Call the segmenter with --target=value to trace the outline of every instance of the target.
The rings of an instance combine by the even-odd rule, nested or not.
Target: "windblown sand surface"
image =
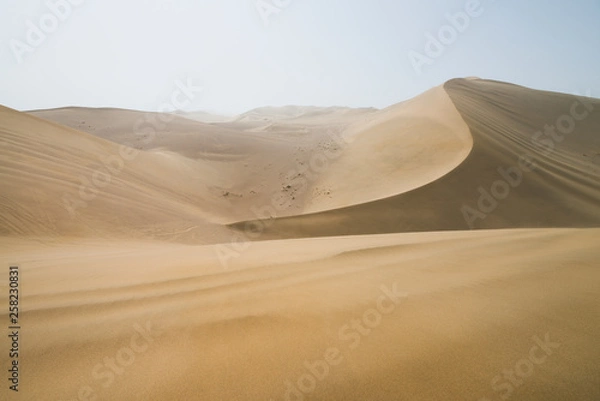
[[[600,100],[527,89],[495,81],[455,79],[410,101],[381,110],[307,107],[260,108],[236,117],[167,115],[126,110],[68,108],[25,113],[0,107],[0,265],[19,264],[21,272],[21,378],[18,396],[2,386],[9,399],[38,400],[489,400],[600,400],[600,268]],[[8,275],[2,278],[2,302],[7,302]]]

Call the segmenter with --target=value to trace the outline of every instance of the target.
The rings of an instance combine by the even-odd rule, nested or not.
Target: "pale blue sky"
[[[422,74],[417,74],[408,57],[409,50],[424,53],[427,32],[437,35],[441,27],[448,23],[445,16],[465,9],[471,0],[263,0],[286,6],[269,18],[270,24],[267,28],[256,8],[257,0],[82,0],[63,21],[58,21],[55,31],[22,55],[20,64],[11,48],[17,39],[27,46],[28,19],[39,28],[40,19],[50,12],[45,0],[0,0],[0,104],[23,110],[73,105],[98,107],[103,106],[155,110],[176,89],[175,82],[188,80],[205,88],[188,108],[234,113],[265,105],[373,106],[382,107],[404,100],[455,77],[475,76],[512,82],[535,88],[600,96],[600,0],[480,0],[479,17],[472,18],[467,28],[446,46],[443,54],[424,66]],[[51,17],[45,19],[48,29],[53,29]],[[57,4],[67,0],[48,0]]]

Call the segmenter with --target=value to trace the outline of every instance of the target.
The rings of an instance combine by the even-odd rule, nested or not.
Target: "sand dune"
[[[372,115],[367,121],[352,125],[343,133],[349,144],[345,148],[341,156],[318,176],[314,184],[314,195],[306,211],[311,212],[334,209],[384,198],[406,192],[434,181],[457,167],[468,156],[472,146],[472,139],[467,126],[442,87],[438,87],[414,99],[388,108]]]
[[[172,157],[167,153],[154,153],[142,152],[2,107],[0,120],[2,164],[0,168],[4,190],[0,225],[3,235],[85,236],[156,237],[177,236],[179,232],[187,232],[187,237],[207,240],[225,229],[210,223],[225,207],[218,192],[209,190],[210,186],[223,182],[217,171],[209,165],[185,163],[185,159]],[[195,191],[193,187],[201,187],[205,191]]]
[[[221,160],[228,154],[227,165],[214,164],[216,168],[229,175],[229,182],[235,182],[238,176],[246,182],[259,175],[263,182],[276,182],[280,186],[271,188],[267,199],[256,198],[247,202],[237,202],[236,207],[248,210],[260,209],[275,203],[277,217],[339,208],[393,196],[424,185],[437,179],[451,171],[466,158],[472,148],[472,139],[467,126],[442,87],[438,87],[414,99],[380,111],[371,109],[327,108],[289,106],[280,108],[266,107],[244,113],[233,122],[207,125],[187,122],[177,117],[158,127],[157,137],[141,149],[148,150],[168,150],[193,159]],[[90,109],[70,108],[32,112],[30,113],[69,126],[121,144],[138,143],[142,137],[130,129],[136,126],[136,121],[152,119],[159,121],[164,115],[113,109]],[[229,193],[243,196],[245,192],[234,189],[242,184],[230,187]],[[260,166],[266,159],[270,162],[260,171],[250,166]],[[247,156],[251,152],[260,154],[256,160],[250,160]],[[113,122],[107,128],[97,128],[106,120]],[[209,155],[201,151],[215,144]],[[256,188],[253,193],[265,193],[264,188]],[[264,175],[270,172],[278,172],[278,177]]]
[[[249,122],[256,122],[260,123],[269,122],[276,122],[293,124],[312,125],[323,125],[329,123],[337,124],[341,121],[359,121],[368,117],[378,110],[373,108],[324,107],[304,106],[284,106],[282,107],[263,107],[251,110],[238,116],[233,121],[238,123]]]
[[[596,245],[600,231],[539,229],[384,235],[255,243],[228,271],[222,270],[212,248],[151,243],[83,241],[48,247],[22,241],[1,257],[3,265],[10,260],[21,260],[27,304],[25,332],[36,340],[24,342],[23,399],[74,400],[79,391],[87,391],[103,400],[300,400],[287,383],[311,389],[302,397],[317,400],[398,400],[497,399],[504,394],[514,399],[542,400],[595,399],[600,397],[597,342],[600,284],[596,263],[600,255]],[[517,387],[502,372],[525,372]],[[323,380],[306,378],[315,362]],[[537,344],[548,336],[551,346],[546,352]],[[380,298],[395,290],[398,298]],[[334,364],[321,366],[327,354]]]
[[[600,100],[532,90],[504,83],[472,79],[461,79],[448,82],[445,89],[468,126],[473,137],[473,148],[464,162],[439,179],[408,192],[380,200],[308,215],[278,219],[269,222],[265,235],[270,238],[442,230],[460,230],[474,228],[579,227],[597,227],[600,223],[600,170],[597,156],[600,152],[600,137],[597,130],[600,125]],[[563,135],[558,128],[546,135],[546,127],[566,123]],[[233,226],[243,230],[245,222]],[[375,175],[373,181],[381,181]]]
[[[29,114],[67,126],[80,131],[89,133],[95,136],[142,150],[166,150],[178,153],[190,158],[209,158],[213,156],[220,159],[239,156],[240,149],[251,148],[256,145],[252,142],[251,138],[240,136],[238,132],[201,122],[188,119],[178,115],[109,108],[94,109],[90,108],[69,107],[69,108],[30,111]]]
[[[322,142],[320,131],[297,138],[287,138],[281,133],[256,135],[215,127],[175,117],[165,125],[153,125],[148,121],[159,121],[160,115],[116,109],[63,109],[31,113],[48,117],[76,128],[88,130],[93,136],[2,107],[0,155],[4,161],[0,167],[4,180],[4,187],[10,195],[3,204],[2,225],[4,234],[35,235],[132,235],[136,238],[156,238],[187,242],[199,240],[212,243],[227,240],[230,236],[222,223],[257,217],[253,210],[277,198],[281,216],[302,212],[304,195],[289,189],[286,175],[296,161],[302,163],[311,155],[308,150]],[[136,145],[141,133],[133,129],[141,120],[143,129],[152,128],[158,132],[148,138],[142,137],[143,146]],[[111,121],[109,127],[101,128],[101,121]],[[80,121],[87,121],[83,128]]]
[[[331,113],[337,113],[339,109],[308,108],[312,114],[305,120],[299,117],[309,112],[304,109],[293,108],[295,121],[281,121],[272,119],[268,122],[250,123],[241,118],[234,122],[207,124],[172,115],[115,109],[64,108],[50,110],[30,111],[29,114],[91,134],[97,137],[147,153],[167,155],[178,163],[193,167],[202,166],[198,171],[189,170],[189,176],[193,178],[188,189],[203,198],[208,190],[210,196],[221,195],[219,202],[227,205],[217,218],[228,223],[261,216],[254,211],[268,205],[277,208],[277,216],[303,214],[308,203],[313,203],[306,178],[312,156],[326,149],[337,150],[344,144],[338,133],[354,121],[356,116],[373,111],[347,108],[342,110],[347,117],[331,121]],[[286,107],[280,110],[269,108],[270,116],[288,116],[291,112]],[[206,185],[196,185],[196,180],[206,180]],[[146,176],[147,182],[155,185],[152,178]],[[325,120],[318,120],[318,116],[324,116]]]
[[[229,120],[202,122],[177,116],[116,109],[70,108],[24,112],[0,107],[0,264],[21,266],[20,400],[249,400],[392,400],[600,400],[599,348],[600,284],[598,239],[600,234],[600,101],[477,79],[456,79],[409,101],[382,110],[308,107],[260,108]],[[0,292],[8,295],[7,280],[0,280]],[[0,319],[9,320],[4,307]]]
[[[214,123],[222,123],[231,121],[235,117],[228,115],[224,115],[200,111],[186,112],[180,111],[175,114],[181,115],[183,118],[194,120],[209,124]]]

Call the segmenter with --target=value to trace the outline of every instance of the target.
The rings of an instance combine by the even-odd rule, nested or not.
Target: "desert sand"
[[[170,115],[118,109],[67,108],[21,112],[0,106],[0,265],[4,266],[0,300],[8,305],[8,266],[20,266],[20,379],[18,396],[3,384],[2,399],[71,401],[76,400],[411,400],[600,400],[600,269],[600,101],[480,79],[455,79],[414,99],[380,110],[367,108],[267,107],[228,117],[198,113]],[[3,306],[2,322],[9,321]]]

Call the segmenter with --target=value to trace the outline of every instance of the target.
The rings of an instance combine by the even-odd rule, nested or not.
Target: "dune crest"
[[[314,186],[314,195],[305,211],[315,212],[359,204],[400,194],[427,184],[445,175],[464,161],[472,147],[472,139],[467,126],[442,87],[437,87],[411,100],[395,105],[371,115],[368,121],[355,124],[347,128],[343,135],[350,141],[343,151],[342,156],[320,175]]]

